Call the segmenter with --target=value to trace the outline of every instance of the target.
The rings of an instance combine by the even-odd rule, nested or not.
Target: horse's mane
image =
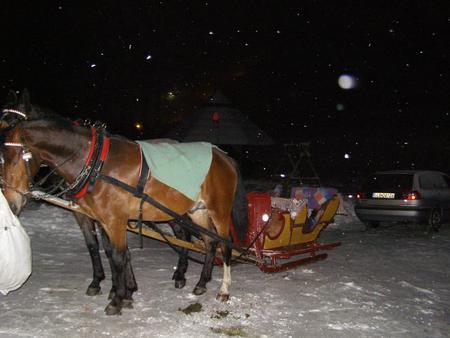
[[[50,122],[56,127],[54,128],[63,129],[73,129],[73,121],[67,118],[62,116],[55,113],[49,109],[38,106],[33,104],[32,109],[27,112],[27,120],[25,120],[27,123],[37,121],[42,121],[43,123]]]

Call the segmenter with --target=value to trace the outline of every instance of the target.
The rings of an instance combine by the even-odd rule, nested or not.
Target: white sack
[[[19,288],[27,279],[30,275],[32,270],[31,264],[32,260],[30,240],[17,217],[12,212],[9,207],[8,203],[0,190],[0,291],[4,296],[9,292]]]

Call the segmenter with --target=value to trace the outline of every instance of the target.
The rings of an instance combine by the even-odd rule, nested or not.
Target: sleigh
[[[308,201],[304,201],[299,209],[294,213],[288,204],[287,208],[277,203],[266,193],[248,193],[249,207],[249,225],[247,237],[244,246],[251,244],[251,252],[261,261],[256,264],[262,271],[270,273],[288,269],[301,265],[325,259],[327,254],[317,252],[331,249],[341,244],[340,242],[324,244],[317,241],[320,234],[333,219],[339,206],[339,199],[336,194],[328,200],[318,209],[308,210]]]
[[[271,197],[269,193],[255,192],[247,193],[249,222],[247,232],[243,241],[239,240],[235,229],[231,226],[231,233],[233,240],[242,250],[235,248],[232,253],[233,257],[238,261],[245,263],[252,263],[259,267],[262,272],[271,273],[293,268],[327,258],[327,254],[320,251],[333,249],[341,244],[340,242],[328,243],[319,243],[318,238],[321,233],[333,219],[338,209],[340,202],[337,193],[315,208],[309,208],[308,200],[301,200]],[[195,240],[187,242],[148,227],[138,228],[130,223],[128,230],[133,233],[140,234],[144,236],[204,254],[204,246],[202,240]],[[217,263],[220,264],[220,251]]]

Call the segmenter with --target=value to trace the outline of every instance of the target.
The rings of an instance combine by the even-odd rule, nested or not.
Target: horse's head
[[[4,195],[7,200],[12,211],[17,215],[20,213],[27,200],[27,194],[32,183],[33,178],[39,169],[40,165],[40,160],[38,156],[33,154],[28,148],[22,128],[15,127],[7,131],[2,131],[2,141],[0,154],[1,176],[1,186]]]
[[[30,97],[27,89],[25,89],[19,99],[17,96],[15,91],[10,91],[7,98],[6,103],[1,112],[0,123],[0,129],[12,128],[22,121],[30,119],[34,119],[39,117],[42,113],[41,109],[35,105],[30,104]]]

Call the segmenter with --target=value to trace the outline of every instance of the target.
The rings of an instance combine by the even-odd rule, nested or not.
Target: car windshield
[[[400,191],[412,189],[413,183],[413,174],[374,174],[368,178],[363,187],[365,191],[389,191],[395,190]]]

